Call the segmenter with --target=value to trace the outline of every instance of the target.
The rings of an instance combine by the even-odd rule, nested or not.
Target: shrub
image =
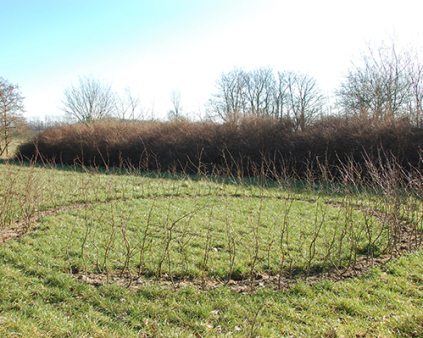
[[[336,117],[327,117],[304,131],[294,131],[288,122],[267,118],[252,118],[243,120],[239,124],[223,123],[178,121],[168,122],[138,122],[129,121],[99,122],[91,125],[77,124],[48,129],[36,136],[33,141],[21,145],[18,150],[20,158],[41,161],[52,161],[69,165],[76,164],[110,167],[123,166],[134,166],[147,170],[182,171],[189,173],[208,173],[215,172],[240,175],[257,175],[260,171],[270,175],[273,170],[288,172],[292,175],[302,178],[308,175],[321,174],[320,165],[324,164],[326,169],[336,176],[341,163],[353,162],[359,166],[365,166],[366,159],[381,160],[394,157],[400,166],[407,169],[418,166],[423,145],[423,129],[417,128],[404,120],[374,124],[361,120],[352,120]]]

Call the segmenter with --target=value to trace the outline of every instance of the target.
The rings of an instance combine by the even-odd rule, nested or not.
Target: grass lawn
[[[397,226],[413,225],[409,237],[398,237],[388,221],[392,218],[392,199],[367,192],[352,194],[338,188],[326,188],[252,179],[187,176],[129,171],[102,174],[99,170],[0,164],[0,242],[0,336],[69,337],[207,337],[226,336],[253,337],[423,337],[423,253],[419,248],[419,235],[421,228],[421,201],[411,197],[402,205]]]

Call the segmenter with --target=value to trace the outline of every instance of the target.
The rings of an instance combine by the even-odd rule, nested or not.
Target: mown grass
[[[347,336],[391,336],[418,337],[423,334],[422,320],[423,288],[421,278],[423,268],[421,252],[405,256],[388,264],[381,269],[376,268],[363,277],[339,282],[323,280],[312,286],[300,281],[296,286],[284,292],[263,288],[253,293],[235,293],[223,286],[213,290],[202,290],[193,287],[175,288],[147,284],[134,293],[123,287],[111,283],[96,287],[72,278],[55,265],[59,261],[47,253],[32,252],[30,243],[39,239],[31,236],[20,242],[9,243],[1,248],[0,312],[1,319],[0,334],[13,336],[13,331],[26,336],[49,336],[138,337],[144,333],[150,336],[203,336],[229,335],[231,331],[234,336]]]
[[[315,200],[310,201],[249,197],[218,196],[194,197],[168,197],[161,198],[137,199],[95,205],[84,210],[77,210],[45,219],[44,224],[62,224],[61,237],[56,242],[58,250],[63,252],[68,243],[69,256],[78,257],[72,260],[72,269],[99,272],[121,270],[126,268],[136,273],[140,264],[142,274],[159,276],[168,275],[193,278],[202,276],[224,278],[231,274],[235,280],[263,271],[275,275],[282,268],[285,273],[305,271],[308,266],[330,269],[332,264],[339,266],[346,265],[350,254],[351,244],[344,238],[349,232],[348,226],[356,228],[357,245],[362,251],[367,243],[364,236],[363,217],[361,211],[353,210],[346,214],[343,209]],[[381,222],[374,221],[374,231],[378,233],[383,231]],[[386,238],[382,235],[376,244],[379,248],[386,244]],[[81,246],[84,246],[84,256],[81,257]],[[315,236],[322,224],[319,236]]]
[[[355,255],[364,252],[369,241],[379,250],[372,250],[370,259],[392,245],[385,223],[389,214],[387,201],[370,193],[350,194],[341,189],[328,190],[311,185],[300,187],[288,182],[149,173],[130,171],[116,174],[91,171],[61,170],[57,167],[45,168],[4,164],[0,166],[2,194],[2,230],[6,229],[19,220],[27,219],[27,234],[0,244],[0,335],[52,337],[64,336],[121,337],[209,337],[218,336],[261,337],[412,336],[423,336],[423,282],[423,252],[418,250],[371,269],[362,276],[338,281],[325,278],[325,272],[341,270],[354,263]],[[260,276],[292,276],[296,281],[291,287],[261,286],[234,292],[227,283],[229,278],[250,281]],[[74,276],[95,274],[115,276],[123,272],[128,280],[144,277],[147,281],[133,289],[110,281],[92,285]],[[164,285],[169,279],[188,280],[221,280],[214,288],[202,288],[193,283]],[[413,216],[419,231],[421,203],[414,197],[410,203],[417,215],[401,211],[403,218]],[[309,284],[307,277],[316,271],[324,272],[315,283]],[[369,208],[379,209],[377,216],[365,212]],[[63,206],[67,208],[47,213]],[[371,233],[364,225],[371,225]]]

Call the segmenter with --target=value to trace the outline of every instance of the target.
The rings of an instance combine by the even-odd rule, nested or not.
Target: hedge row
[[[294,131],[289,124],[271,119],[247,119],[238,124],[220,124],[208,122],[191,122],[185,121],[163,122],[98,122],[91,125],[77,124],[48,129],[40,133],[31,141],[19,147],[19,156],[38,161],[53,161],[57,163],[102,166],[134,166],[143,170],[183,171],[189,173],[217,171],[221,173],[231,172],[236,174],[253,175],[263,168],[294,173],[301,177],[310,173],[310,169],[319,172],[319,162],[335,172],[340,163],[352,161],[358,165],[364,165],[366,159],[384,158],[388,155],[394,157],[403,168],[417,167],[421,161],[421,151],[423,147],[423,129],[415,127],[406,121],[393,121],[375,124],[370,121],[353,121],[342,118],[330,117],[323,120],[303,131]]]

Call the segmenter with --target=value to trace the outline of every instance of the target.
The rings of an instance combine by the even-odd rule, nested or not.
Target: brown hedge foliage
[[[189,173],[206,172],[233,173],[241,175],[255,175],[259,169],[286,170],[301,177],[313,170],[318,171],[319,163],[323,163],[329,168],[337,168],[341,162],[353,161],[357,164],[363,164],[367,156],[373,160],[379,157],[394,156],[400,165],[405,168],[418,165],[423,147],[423,129],[418,129],[405,120],[399,120],[375,124],[370,121],[352,120],[335,117],[328,117],[316,123],[304,131],[294,131],[289,123],[266,118],[246,119],[239,124],[179,121],[169,122],[131,122],[127,121],[99,122],[91,125],[77,124],[48,129],[37,135],[33,141],[19,146],[19,157],[40,161],[50,161],[66,164],[78,164],[98,166],[134,166],[143,170],[183,171]]]

